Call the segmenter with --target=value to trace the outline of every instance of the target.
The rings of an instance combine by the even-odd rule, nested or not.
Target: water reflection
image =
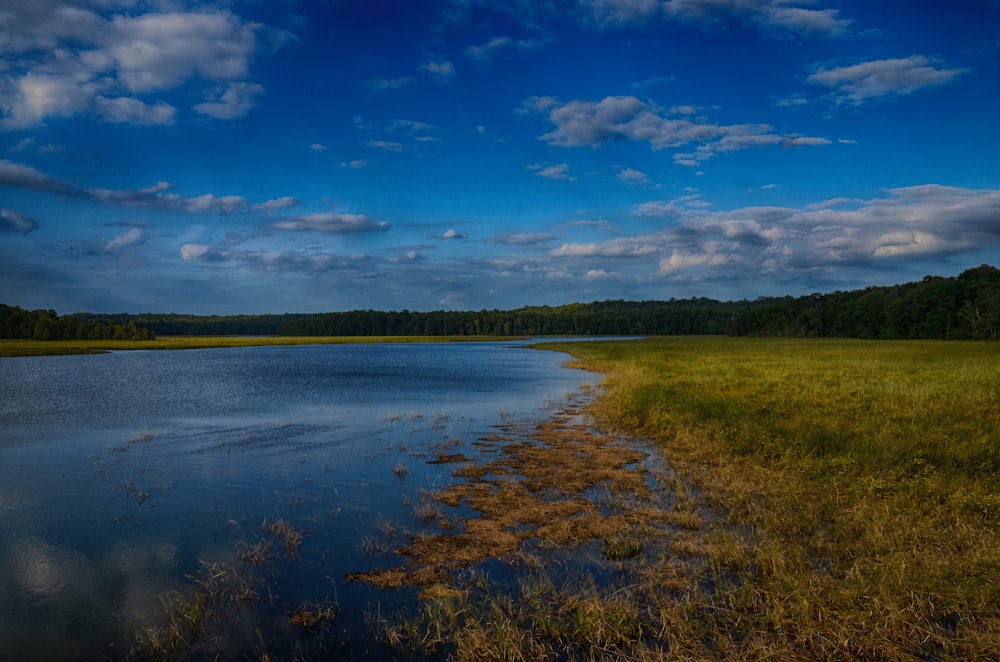
[[[561,368],[567,356],[492,344],[331,346],[129,353],[89,356],[6,359],[0,365],[0,577],[0,649],[12,659],[123,658],[137,631],[162,615],[160,595],[187,587],[207,563],[240,564],[238,553],[261,539],[262,523],[282,520],[305,532],[299,556],[282,564],[280,577],[256,569],[255,579],[276,595],[262,610],[240,612],[244,626],[216,648],[227,658],[253,648],[261,639],[284,636],[266,624],[304,602],[336,598],[338,636],[346,655],[368,634],[363,615],[376,603],[413,597],[403,590],[388,596],[365,584],[342,582],[344,572],[375,569],[380,561],[369,548],[387,522],[412,522],[419,492],[452,480],[447,468],[426,462],[447,448],[474,458],[479,451],[471,442],[505,417],[535,417],[549,401],[561,399],[592,376]]]

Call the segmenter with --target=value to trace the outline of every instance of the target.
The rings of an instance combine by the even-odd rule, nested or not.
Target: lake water
[[[362,582],[345,582],[345,572],[374,570],[379,562],[365,547],[389,521],[406,523],[419,492],[452,480],[447,466],[426,463],[440,448],[455,448],[475,458],[474,440],[504,420],[542,418],[548,406],[597,378],[589,373],[564,368],[568,355],[527,349],[511,343],[340,345],[110,353],[101,355],[0,359],[0,660],[120,659],[126,656],[138,630],[163,620],[162,595],[188,588],[207,562],[239,563],[239,551],[261,537],[261,523],[283,521],[306,533],[297,557],[256,571],[268,593],[204,656],[251,657],[263,650],[295,652],[294,631],[274,624],[302,603],[336,603],[337,615],[324,650],[330,657],[362,657],[380,654],[364,618],[374,610],[415,597],[415,588],[383,592]]]

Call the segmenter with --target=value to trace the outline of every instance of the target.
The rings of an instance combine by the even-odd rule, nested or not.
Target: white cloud
[[[181,247],[181,256],[184,261],[196,261],[206,259],[209,255],[211,250],[209,246],[198,244],[186,244]]]
[[[656,254],[661,247],[657,239],[648,236],[622,237],[603,242],[585,243],[565,243],[549,252],[551,257],[619,257],[636,258]]]
[[[173,123],[176,109],[167,103],[161,102],[151,105],[133,97],[118,97],[113,99],[98,95],[94,100],[94,108],[99,115],[110,122],[158,125],[167,125]]]
[[[549,110],[548,117],[556,129],[543,135],[541,139],[552,145],[568,147],[584,146],[599,147],[613,141],[632,140],[649,143],[656,150],[692,143],[700,144],[695,152],[676,155],[675,162],[681,165],[696,166],[702,161],[721,153],[758,147],[780,145],[788,141],[797,141],[801,144],[827,144],[827,139],[775,134],[771,126],[764,124],[717,125],[683,118],[677,119],[662,116],[662,110],[633,96],[607,97],[598,102],[576,100],[561,104],[557,103]]]
[[[309,145],[309,149],[313,151],[321,153],[322,152],[326,152],[327,148],[324,144],[314,143]]]
[[[623,277],[621,273],[615,272],[610,272],[603,269],[593,269],[587,271],[584,277],[588,280],[618,280]]]
[[[208,101],[194,105],[192,109],[201,114],[208,115],[217,119],[226,120],[235,119],[243,117],[255,106],[255,98],[265,92],[264,87],[255,83],[236,82],[228,84],[221,92],[217,91],[216,101]]]
[[[159,182],[151,187],[135,190],[85,189],[55,179],[29,166],[0,159],[0,186],[6,186],[87,199],[96,203],[134,207],[158,208],[189,213],[214,213],[229,214],[244,211],[249,207],[244,197],[232,195],[218,196],[211,194],[189,197],[167,192],[173,186],[166,182]]]
[[[465,239],[469,236],[467,234],[459,232],[454,229],[449,229],[441,235],[441,238],[446,240],[453,239]]]
[[[839,17],[839,9],[816,9],[792,6],[791,0],[666,0],[663,6],[665,14],[669,19],[690,23],[714,23],[733,18],[762,28],[766,33],[777,35],[786,32],[824,36],[837,36],[843,33],[853,21]],[[796,4],[805,5],[816,4],[813,0],[801,0]]]
[[[269,226],[275,229],[293,231],[313,231],[338,234],[381,231],[387,230],[390,225],[386,222],[377,222],[364,215],[332,212],[306,215],[274,222]]]
[[[447,84],[451,82],[457,74],[456,68],[453,63],[447,60],[439,59],[430,59],[420,66],[420,70],[430,76],[436,82],[440,84]]]
[[[9,209],[0,207],[0,232],[13,232],[27,234],[37,229],[38,223],[35,219],[16,211]]]
[[[465,52],[466,56],[471,59],[483,62],[488,62],[507,52],[523,53],[541,48],[545,42],[539,39],[527,39],[515,40],[506,36],[498,36],[487,41],[482,44],[468,47]]]
[[[35,142],[36,142],[34,138],[24,138],[14,145],[10,147],[7,151],[11,153],[15,153],[19,152],[24,151],[34,146]]]
[[[539,164],[528,166],[528,169],[536,171],[536,175],[540,177],[557,180],[574,181],[577,179],[568,174],[569,165],[564,163],[548,166],[544,166]]]
[[[818,70],[807,78],[808,82],[822,85],[833,88],[838,97],[857,104],[876,99],[898,95],[910,94],[925,88],[946,83],[967,70],[959,68],[936,68],[925,56],[915,55],[906,58],[875,60],[838,68]]]
[[[248,75],[249,61],[256,47],[255,31],[260,25],[244,22],[228,11],[196,13],[174,12],[133,16],[119,15],[112,18],[107,36],[103,38],[104,46],[113,61],[119,79],[133,92],[170,89],[196,75],[209,80],[240,80]]]
[[[107,242],[105,246],[105,251],[110,252],[114,252],[131,245],[142,242],[144,238],[142,232],[137,228],[131,228],[126,232]]]
[[[370,140],[365,143],[366,146],[389,151],[398,152],[402,151],[403,147],[401,143],[395,141],[377,140]]]
[[[696,254],[682,254],[674,250],[670,256],[660,260],[659,265],[659,270],[661,274],[670,274],[682,270],[694,267],[707,266],[715,267],[724,265],[729,261],[726,256],[717,254],[713,252],[707,252]]]
[[[644,184],[649,183],[648,175],[636,169],[618,166],[618,171],[617,176],[621,181],[632,184]]]
[[[296,206],[302,203],[300,201],[291,196],[283,196],[283,197],[252,205],[250,210],[257,212],[263,212],[268,213]]]
[[[578,0],[578,6],[581,22],[587,26],[602,30],[607,29],[618,29],[630,26],[646,24],[660,17],[661,8],[659,0]]]
[[[276,44],[287,40],[288,35],[242,19],[228,11],[157,11],[102,14],[42,0],[36,3],[18,2],[2,10],[4,27],[0,34],[0,53],[13,54],[0,82],[0,130],[36,126],[50,117],[66,117],[90,111],[106,121],[165,125],[174,120],[174,109],[160,99],[148,98],[196,79],[229,85],[214,93],[216,97],[195,107],[197,111],[224,119],[240,117],[252,107],[252,98],[263,89],[248,81],[250,61],[264,40]]]

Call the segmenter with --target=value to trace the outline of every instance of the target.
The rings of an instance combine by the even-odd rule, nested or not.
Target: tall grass
[[[692,479],[722,520],[704,541],[676,546],[708,559],[707,571],[716,573],[716,593],[693,600],[684,619],[694,618],[706,644],[693,647],[702,654],[756,657],[769,654],[815,657],[986,659],[1000,646],[1000,345],[988,343],[702,338],[666,338],[641,341],[557,345],[577,357],[581,366],[606,372],[605,392],[591,411],[602,424],[656,440],[668,462]]]

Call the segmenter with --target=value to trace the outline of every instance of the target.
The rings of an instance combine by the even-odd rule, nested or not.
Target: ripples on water
[[[237,549],[259,535],[261,522],[282,519],[306,531],[299,559],[282,565],[272,612],[285,613],[302,601],[334,599],[340,607],[335,625],[341,653],[362,655],[371,644],[363,616],[378,603],[413,597],[411,589],[385,594],[362,583],[344,583],[344,572],[374,569],[377,562],[363,547],[386,521],[406,522],[418,491],[451,479],[448,468],[425,462],[446,447],[475,458],[474,440],[506,417],[538,417],[544,406],[593,379],[589,374],[562,368],[566,355],[522,349],[507,343],[308,346],[162,352],[126,352],[88,356],[0,359],[0,541],[0,649],[3,659],[116,659],[125,655],[137,628],[154,621],[162,611],[159,598],[166,591],[184,589],[205,560],[236,563]],[[257,612],[220,648],[233,658],[254,649],[262,637],[282,636],[266,626],[267,613]]]

